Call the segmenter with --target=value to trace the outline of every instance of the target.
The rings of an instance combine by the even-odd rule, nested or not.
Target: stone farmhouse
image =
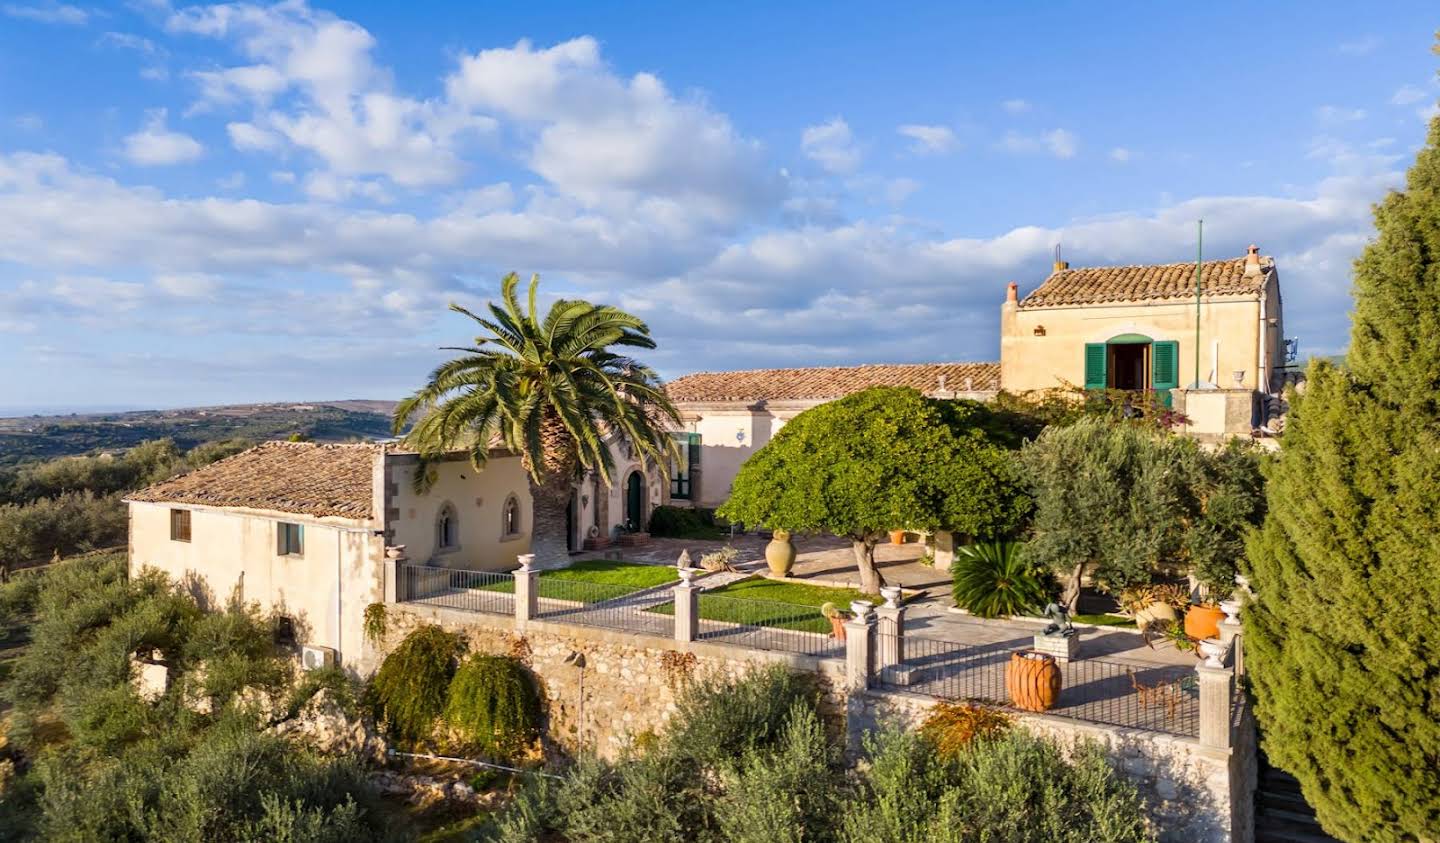
[[[1077,383],[1090,388],[1155,389],[1196,420],[1194,433],[1244,434],[1260,424],[1284,373],[1280,292],[1275,264],[1252,247],[1248,257],[1204,264],[1206,283],[1199,308],[1201,343],[1195,344],[1194,264],[1073,269],[1063,264],[1022,300],[1014,283],[1001,309],[1001,362],[777,369],[693,374],[677,378],[666,387],[681,413],[681,459],[666,472],[641,462],[623,440],[609,442],[615,471],[608,485],[593,473],[577,481],[567,516],[567,541],[572,553],[637,540],[658,505],[714,507],[724,502],[741,464],[800,411],[875,386],[909,386],[933,397],[989,399],[1001,389],[1018,392]],[[153,565],[184,581],[208,601],[221,602],[234,596],[275,609],[293,620],[297,640],[358,658],[363,649],[362,615],[366,606],[384,599],[386,558],[402,553],[411,563],[480,571],[505,571],[530,547],[532,516],[526,475],[517,456],[497,449],[481,471],[459,453],[435,466],[434,481],[424,492],[415,490],[418,456],[392,444],[329,444],[270,442],[129,496],[131,571]],[[1186,382],[1199,349],[1201,381]]]

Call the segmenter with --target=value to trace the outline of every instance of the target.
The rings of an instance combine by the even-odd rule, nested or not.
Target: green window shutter
[[[1166,407],[1170,407],[1172,400],[1171,390],[1177,387],[1179,378],[1178,341],[1161,341],[1152,344],[1152,379],[1153,387]]]
[[[1085,348],[1085,370],[1084,385],[1086,389],[1102,390],[1107,387],[1107,374],[1106,370],[1107,354],[1107,345],[1103,343],[1086,343]]]

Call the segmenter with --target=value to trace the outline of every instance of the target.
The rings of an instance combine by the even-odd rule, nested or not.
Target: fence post
[[[678,642],[693,642],[698,638],[699,624],[698,600],[700,589],[694,582],[695,569],[684,568],[679,570],[681,580],[674,588],[674,639]]]
[[[869,687],[873,670],[873,658],[876,617],[872,605],[868,601],[858,600],[851,603],[853,617],[844,623],[846,634],[846,663],[847,673],[846,684],[850,691],[864,690]]]
[[[406,558],[404,545],[385,547],[384,552],[385,563],[384,568],[384,601],[391,604],[406,601],[409,597],[404,581]]]
[[[1199,741],[1201,746],[1219,749],[1229,749],[1231,745],[1231,720],[1234,695],[1234,669],[1214,663],[1210,659],[1196,667],[1199,684]]]
[[[534,554],[522,554],[517,557],[520,567],[515,572],[514,607],[516,623],[522,624],[535,618],[538,613],[538,586],[539,572],[533,569]]]
[[[1232,663],[1236,677],[1244,675],[1242,625],[1238,620],[1229,618],[1219,623],[1219,639],[1231,652]]]
[[[876,670],[883,677],[889,668],[901,664],[903,655],[902,640],[904,628],[905,607],[899,603],[901,589],[896,586],[888,586],[880,590],[885,603],[875,609],[877,620],[876,628],[878,641]]]

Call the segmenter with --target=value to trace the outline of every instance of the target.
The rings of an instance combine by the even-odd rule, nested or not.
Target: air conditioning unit
[[[301,648],[301,658],[303,670],[310,671],[335,666],[335,650],[329,647],[306,645]]]

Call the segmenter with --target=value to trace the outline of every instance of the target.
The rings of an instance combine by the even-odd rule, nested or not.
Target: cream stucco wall
[[[365,606],[383,599],[383,543],[372,522],[346,519],[316,519],[303,516],[234,509],[216,509],[175,504],[130,502],[130,572],[136,573],[146,567],[158,568],[184,584],[208,606],[217,608],[236,593],[244,600],[281,613],[294,619],[299,642],[336,648],[343,665],[346,656],[358,657],[364,643],[360,620]],[[283,521],[303,525],[303,555],[281,556],[277,552],[277,525]],[[170,509],[191,510],[191,539],[188,543],[170,539]]]
[[[412,455],[391,455],[386,462],[387,508],[386,525],[389,545],[405,545],[407,558],[413,563],[431,563],[445,567],[475,570],[514,570],[517,555],[529,552],[533,513],[526,474],[519,456],[493,455],[482,470],[476,470],[466,458],[456,457],[435,464],[436,481],[425,495],[417,495],[412,488],[417,462]],[[442,509],[447,503],[455,509],[458,547],[448,550],[437,549],[437,522]],[[513,495],[519,503],[521,532],[516,537],[503,534],[503,510],[506,500]]]
[[[1194,380],[1196,356],[1195,303],[1179,302],[1123,304],[1019,309],[1011,301],[1002,305],[1001,332],[1001,384],[1006,391],[1015,392],[1084,384],[1084,351],[1086,343],[1100,343],[1122,334],[1142,334],[1156,341],[1177,341],[1180,385],[1188,385]],[[1281,326],[1277,292],[1267,304],[1267,321],[1273,318],[1277,324],[1266,326],[1266,374],[1260,375],[1261,347],[1260,299],[1256,297],[1203,299],[1200,316],[1200,380],[1226,388],[1236,388],[1233,372],[1243,371],[1241,388],[1260,389],[1279,362]],[[1043,327],[1044,336],[1036,335],[1036,330]]]

